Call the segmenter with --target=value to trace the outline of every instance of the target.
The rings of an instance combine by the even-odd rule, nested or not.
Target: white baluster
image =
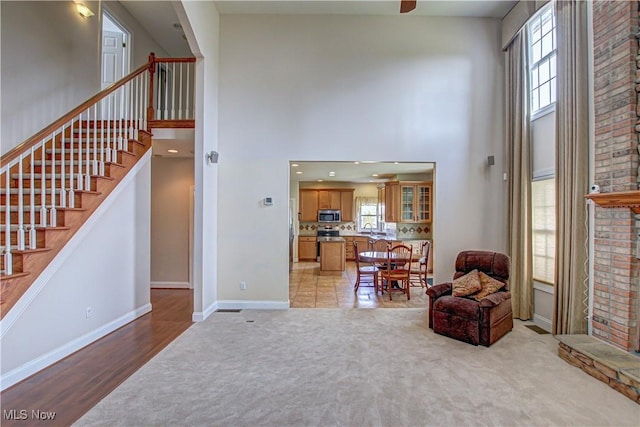
[[[9,165],[6,169],[6,178],[5,180],[7,196],[5,199],[5,251],[3,255],[4,259],[4,265],[5,269],[4,271],[6,275],[12,275],[13,273],[12,255],[11,248],[11,235],[10,231],[11,227],[11,213],[10,190],[10,181],[11,169]]]
[[[59,207],[66,208],[66,187],[65,189],[66,181],[66,125],[62,125],[61,142],[61,185],[59,197]]]
[[[191,67],[189,64],[187,75],[186,90],[185,111],[185,118],[188,119],[190,118],[189,111],[189,105],[190,107],[189,100],[189,96],[191,92],[190,87],[190,79]]]
[[[53,157],[51,164],[51,208],[49,209],[50,215],[50,219],[49,224],[54,228],[57,224],[56,194],[56,136],[55,131],[52,135],[51,144],[52,149]],[[46,193],[41,196],[46,199]]]
[[[175,67],[175,62],[173,62],[172,65],[172,92],[171,101],[172,105],[171,112],[171,119],[174,120],[175,118],[175,110],[176,86],[175,82],[176,78]]]
[[[184,63],[181,62],[180,65],[179,93],[178,100],[179,104],[178,105],[178,119],[182,119],[183,117],[182,104],[182,97],[183,73],[183,69]]]
[[[24,221],[23,214],[24,216],[23,199],[24,194],[23,189],[23,155],[20,154],[18,164],[18,218],[17,241],[17,250],[25,250],[25,238]],[[7,188],[7,197],[11,197],[10,193],[9,188]]]
[[[100,174],[100,170],[98,156],[98,148],[97,119],[97,106],[94,106],[93,123],[93,152],[92,171],[92,175],[96,176]],[[91,106],[88,110],[90,111]]]
[[[41,170],[40,174],[41,176],[41,198],[40,219],[40,223],[41,227],[47,227],[47,218],[46,197],[46,184],[45,180],[46,168],[46,141],[42,141],[42,147],[41,151],[42,155]],[[52,153],[52,157],[55,161],[55,153]]]
[[[30,179],[30,216],[29,239],[29,249],[35,249],[37,245],[35,217],[36,206],[35,205],[35,181],[34,177],[35,147],[32,147],[30,151],[30,169],[29,173]]]
[[[169,108],[168,110],[169,99],[168,94],[169,96],[168,87],[169,85],[167,75],[166,77],[166,72],[169,69],[168,64],[165,64],[165,70],[164,88],[163,88],[165,93],[164,100],[164,108],[165,106],[163,117],[166,121],[169,117]]]
[[[83,163],[83,154],[82,156],[83,140],[82,113],[79,114],[78,125],[78,164],[77,171],[78,169],[77,178],[77,189],[81,192],[84,188]]]
[[[142,108],[142,129],[146,130],[148,129],[147,122],[147,111],[149,92],[148,94],[149,88],[149,73],[144,72],[143,85]]]
[[[91,161],[90,160],[90,150],[91,152],[90,143],[90,109],[87,109],[86,116],[86,124],[85,147],[85,164],[84,185],[84,189],[88,191],[91,189],[91,183],[90,178],[91,180],[90,165]]]

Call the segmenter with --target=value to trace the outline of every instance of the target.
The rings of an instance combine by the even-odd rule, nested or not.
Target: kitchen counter
[[[320,242],[345,242],[345,239],[341,237],[325,236],[321,237],[317,237],[317,241]]]

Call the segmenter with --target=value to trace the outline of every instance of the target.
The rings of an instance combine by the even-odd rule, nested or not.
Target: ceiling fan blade
[[[400,13],[407,13],[415,9],[416,7],[417,0],[401,0],[400,9]]]

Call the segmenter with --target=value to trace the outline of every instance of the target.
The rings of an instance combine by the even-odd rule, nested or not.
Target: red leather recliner
[[[430,299],[429,310],[429,325],[436,333],[475,345],[489,346],[513,329],[513,321],[511,301],[511,294],[508,289],[508,281],[510,273],[510,260],[507,255],[495,252],[479,251],[470,250],[459,253],[456,260],[454,280],[476,269],[505,284],[498,292],[489,295],[479,301],[466,297],[452,297],[452,283],[448,282],[431,287],[426,292]]]

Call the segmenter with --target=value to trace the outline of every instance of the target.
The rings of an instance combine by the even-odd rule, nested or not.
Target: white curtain
[[[588,78],[586,73],[588,61],[587,1],[557,0],[555,4],[556,12],[558,41],[557,46],[557,69],[558,89],[556,110],[557,118],[556,190],[557,226],[556,251],[556,276],[555,281],[553,334],[575,334],[586,333],[587,328],[585,296],[587,287],[585,265],[588,255],[584,244],[588,234],[585,228],[586,214],[584,196],[588,191],[589,134],[588,129]]]
[[[528,72],[525,61],[527,49],[526,28],[516,35],[506,50],[506,86],[505,90],[506,122],[506,146],[508,169],[508,237],[507,248],[511,261],[510,288],[512,295],[512,307],[514,317],[524,320],[530,319],[533,313],[532,265],[531,240],[531,147],[529,121],[528,85]]]

